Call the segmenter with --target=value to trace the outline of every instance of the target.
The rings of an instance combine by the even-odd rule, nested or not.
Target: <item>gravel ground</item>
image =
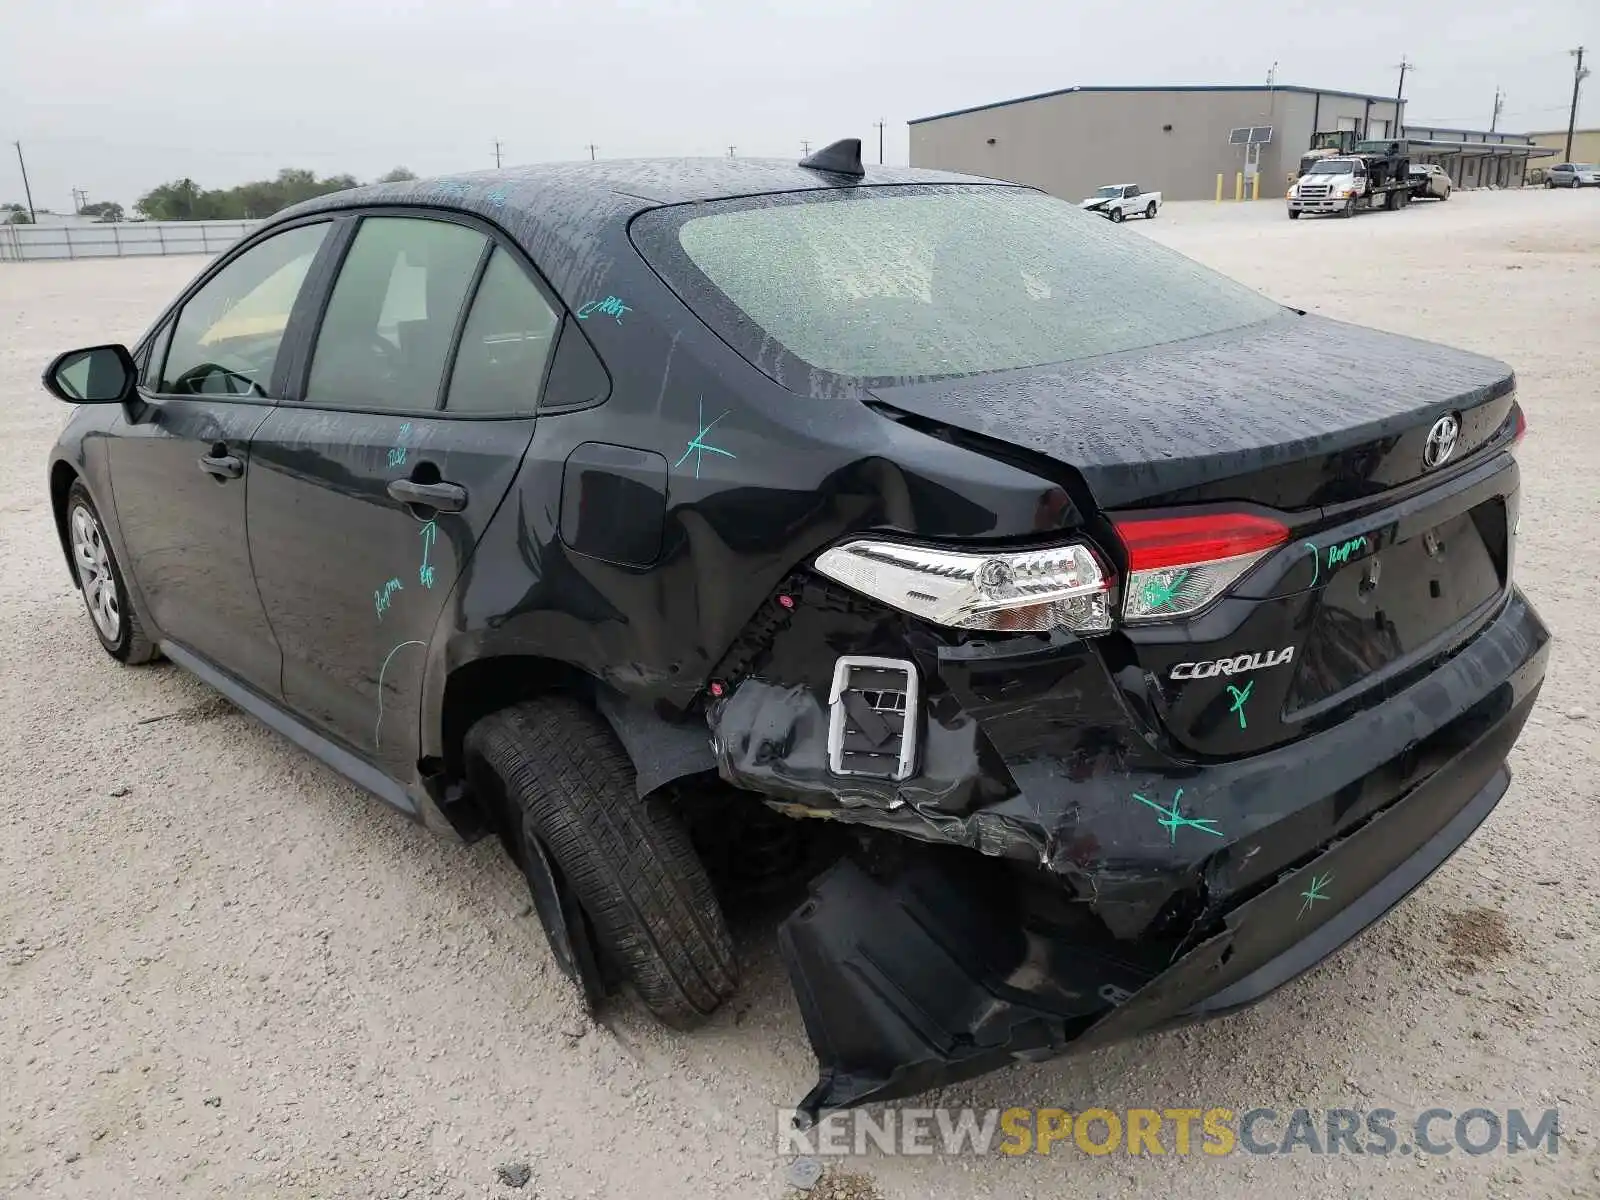
[[[37,371],[57,349],[135,335],[201,263],[171,259],[0,266],[0,784],[9,798],[0,821],[0,1191],[23,1196],[786,1196],[774,1115],[810,1087],[814,1065],[765,920],[737,931],[749,982],[706,1031],[680,1037],[658,1029],[629,1001],[590,1025],[544,948],[520,879],[492,841],[462,849],[412,827],[172,667],[120,670],[97,647],[54,540],[43,481],[44,454],[67,413],[36,387]],[[1286,221],[1280,205],[1171,205],[1156,222],[1129,224],[1301,307],[1498,355],[1516,365],[1528,418],[1520,579],[1559,638],[1543,699],[1512,758],[1517,778],[1504,802],[1468,845],[1400,910],[1331,962],[1238,1017],[1078,1058],[1013,1069],[940,1094],[943,1104],[1095,1106],[1489,1108],[1562,1106],[1561,1154],[1374,1158],[867,1158],[830,1173],[815,1196],[1060,1196],[1067,1171],[1075,1196],[1600,1196],[1597,956],[1595,726],[1600,647],[1592,612],[1600,446],[1600,195],[1460,193],[1452,201],[1346,221]]]

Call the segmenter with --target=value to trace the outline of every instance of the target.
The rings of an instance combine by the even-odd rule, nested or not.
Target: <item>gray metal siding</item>
[[[1368,105],[1366,98],[1296,91],[1255,90],[1177,91],[1146,90],[1068,92],[916,122],[910,126],[911,165],[986,175],[1034,186],[1070,200],[1082,199],[1104,184],[1136,183],[1171,200],[1212,199],[1218,173],[1224,176],[1224,196],[1233,198],[1235,174],[1244,169],[1243,148],[1227,144],[1229,129],[1246,125],[1273,125],[1275,138],[1260,157],[1262,199],[1282,197],[1289,171],[1309,143],[1315,111],[1317,129],[1335,128],[1337,116],[1365,117]],[[1394,119],[1393,101],[1372,101],[1373,119]]]

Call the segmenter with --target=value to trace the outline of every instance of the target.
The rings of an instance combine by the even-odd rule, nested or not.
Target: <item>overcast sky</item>
[[[1302,0],[1148,0],[1118,5],[1051,0],[814,0],[778,5],[720,0],[127,0],[12,0],[0,25],[0,142],[23,142],[37,205],[70,212],[72,187],[129,205],[153,184],[188,175],[207,187],[227,186],[293,166],[369,179],[400,163],[426,175],[493,166],[496,138],[509,164],[587,157],[591,141],[603,157],[654,155],[798,155],[802,144],[858,134],[876,151],[874,122],[885,119],[888,161],[907,161],[907,119],[1074,84],[1261,83],[1276,60],[1281,82],[1392,95],[1402,54],[1419,64],[1407,81],[1408,120],[1487,128],[1497,84],[1508,93],[1501,129],[1564,128],[1572,81],[1571,48],[1584,43],[1600,68],[1600,0],[1334,0],[1314,6]],[[23,199],[14,154],[0,156],[0,202]],[[1579,125],[1600,125],[1599,74],[1586,89]]]

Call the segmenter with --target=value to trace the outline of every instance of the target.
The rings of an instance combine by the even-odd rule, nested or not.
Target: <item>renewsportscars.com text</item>
[[[830,1114],[808,1130],[794,1127],[791,1110],[777,1112],[778,1152],[782,1155],[838,1156],[874,1153],[901,1155],[968,1155],[1089,1154],[1228,1156],[1240,1153],[1259,1155],[1431,1155],[1539,1152],[1553,1156],[1559,1152],[1560,1110],[1430,1108],[1405,1115],[1389,1109],[1311,1109],[1147,1108],[1066,1110],[1046,1107],[998,1109],[917,1109],[853,1110]]]

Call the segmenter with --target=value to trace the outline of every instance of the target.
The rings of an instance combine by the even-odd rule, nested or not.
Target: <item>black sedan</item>
[[[829,855],[778,936],[823,1073],[801,1109],[813,1114],[1236,1008],[1314,965],[1397,903],[1466,840],[1508,788],[1506,760],[1544,681],[1549,634],[1513,582],[1522,418],[1510,369],[1495,360],[1292,311],[1123,229],[1024,187],[921,170],[863,169],[855,141],[801,162],[653,162],[554,166],[354,189],[287,210],[205,269],[135,343],[70,351],[48,367],[46,386],[79,407],[50,456],[47,482],[68,567],[105,651],[129,665],[163,654],[396,808],[461,837],[498,833],[525,872],[555,955],[593,1004],[624,982],[665,1022],[688,1027],[734,992],[738,970],[722,914],[733,875],[785,870],[771,827],[833,829]]]

